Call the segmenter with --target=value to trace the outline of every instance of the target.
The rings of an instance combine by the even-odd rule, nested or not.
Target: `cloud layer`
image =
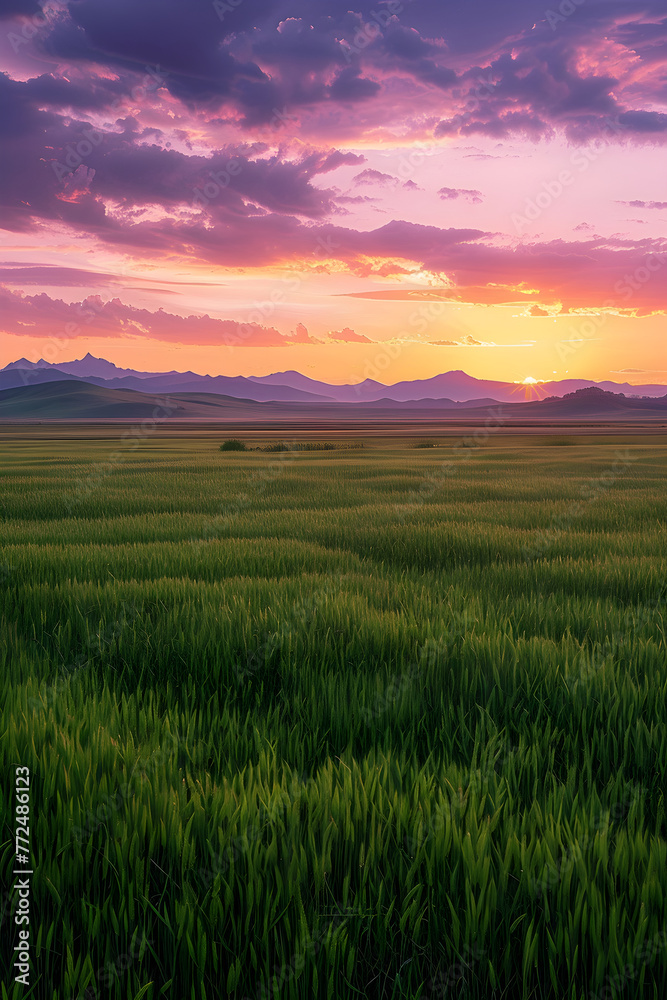
[[[455,7],[395,0],[320,0],[242,0],[63,0],[43,14],[34,0],[7,0],[0,13],[6,35],[6,67],[0,78],[0,132],[5,170],[0,192],[0,223],[12,245],[34,246],[33,258],[0,266],[5,332],[26,337],[47,336],[69,324],[77,304],[65,301],[62,289],[96,287],[104,296],[80,295],[78,306],[94,314],[86,328],[108,338],[147,337],[169,343],[214,345],[241,341],[247,347],[374,344],[355,317],[331,318],[310,330],[296,320],[240,323],[176,301],[167,310],[138,305],[120,275],[122,263],[138,263],[165,283],[174,275],[248,281],[288,270],[319,289],[334,276],[339,294],[404,302],[429,298],[460,305],[513,307],[521,317],[543,320],[599,310],[635,318],[667,311],[667,242],[645,223],[667,208],[658,188],[639,187],[609,201],[636,209],[648,238],[610,228],[602,234],[585,219],[556,238],[537,213],[533,230],[515,230],[502,204],[503,187],[531,154],[540,155],[546,143],[583,156],[597,140],[623,153],[660,147],[667,138],[667,13],[663,0],[589,0],[548,10],[540,0],[483,1]],[[41,247],[97,256],[97,268],[60,260],[55,295],[19,293],[56,278]],[[454,341],[432,340],[443,346],[494,347],[497,341],[471,335]],[[498,164],[497,186],[481,180],[484,162]],[[466,171],[459,170],[453,152],[465,150]],[[550,188],[526,192],[538,204]]]

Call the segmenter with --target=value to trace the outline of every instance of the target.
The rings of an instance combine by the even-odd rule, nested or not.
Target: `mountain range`
[[[408,380],[389,385],[370,379],[354,384],[337,385],[312,379],[296,371],[286,371],[264,376],[213,376],[187,372],[145,372],[121,368],[106,360],[87,354],[84,358],[70,362],[50,363],[44,360],[29,362],[24,357],[0,370],[0,390],[39,385],[43,383],[76,379],[108,389],[134,390],[146,393],[203,393],[261,402],[345,403],[356,404],[385,400],[403,402],[434,400],[464,404],[481,404],[485,402],[518,403],[531,393],[538,397],[563,397],[580,389],[592,387],[627,396],[663,397],[667,392],[667,385],[651,384],[634,386],[627,383],[578,379],[557,380],[528,386],[511,382],[477,379],[459,370],[442,373],[427,379]]]
[[[259,400],[208,392],[147,393],[134,389],[110,387],[70,376],[63,375],[45,382],[0,390],[0,421],[49,420],[122,420],[149,421],[151,426],[169,420],[190,420],[253,424],[293,423],[302,428],[320,424],[369,426],[379,423],[407,424],[432,421],[493,426],[525,424],[532,425],[598,421],[667,423],[667,394],[660,398],[632,398],[593,387],[586,387],[560,397],[554,396],[543,400],[503,403],[490,399],[460,402],[449,399],[426,398],[401,401],[386,397],[354,403],[325,400]]]

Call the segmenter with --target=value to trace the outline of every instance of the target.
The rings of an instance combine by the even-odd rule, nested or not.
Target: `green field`
[[[667,995],[667,653],[664,624],[667,594],[666,441],[660,437],[555,439],[490,436],[482,447],[456,447],[455,437],[418,449],[418,441],[364,438],[364,448],[279,453],[219,451],[224,435],[147,436],[131,449],[118,433],[84,439],[2,440],[2,885],[11,887],[14,864],[14,771],[30,767],[32,990],[5,981],[1,998],[173,1000],[463,997],[479,1000],[663,998]],[[2,897],[2,948],[6,957],[16,941],[11,891]]]

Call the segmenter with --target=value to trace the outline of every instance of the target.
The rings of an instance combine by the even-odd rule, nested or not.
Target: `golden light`
[[[526,400],[544,398],[549,394],[543,380],[537,379],[532,376],[526,376],[524,379],[515,381],[516,388],[512,391],[522,394]]]

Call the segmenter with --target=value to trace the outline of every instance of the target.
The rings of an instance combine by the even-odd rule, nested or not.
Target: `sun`
[[[547,394],[547,390],[544,384],[544,380],[538,379],[532,376],[527,376],[520,380],[515,381],[516,388],[512,391],[522,394],[526,400],[544,398]]]

